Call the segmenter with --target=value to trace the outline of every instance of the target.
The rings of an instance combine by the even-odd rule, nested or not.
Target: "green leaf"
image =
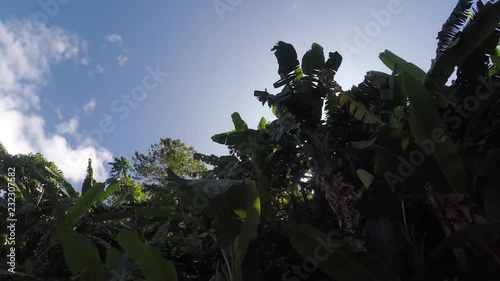
[[[199,153],[195,153],[193,156],[194,161],[195,160],[199,160],[205,163],[210,165],[215,166],[219,165],[221,161],[221,157],[214,155],[215,154],[207,155]]]
[[[371,146],[375,143],[376,139],[376,137],[365,141],[351,142],[348,143],[354,147],[354,148],[359,149],[363,149],[367,148]]]
[[[110,247],[106,249],[106,264],[108,267],[112,265],[114,261],[116,261],[121,255],[119,251],[113,247]]]
[[[268,178],[262,174],[257,177],[257,179],[256,184],[261,202],[267,202],[268,195],[269,191]]]
[[[446,124],[438,113],[437,109],[433,104],[431,95],[428,90],[410,74],[405,71],[401,73],[402,80],[404,78],[405,89],[410,100],[410,106],[412,114],[410,121],[411,127],[411,133],[417,140],[431,142],[435,144],[434,155],[442,171],[451,187],[458,193],[465,193],[465,170],[456,145],[450,139]],[[435,137],[439,134],[441,137]]]
[[[324,109],[326,113],[326,117],[328,122],[332,122],[335,115],[335,114],[341,112],[339,96],[332,90],[328,89],[325,100],[325,107]]]
[[[51,169],[49,167],[45,166],[45,170],[51,174],[52,176],[61,181],[62,181],[63,186],[68,195],[72,198],[76,198],[79,196],[77,191],[75,190],[71,184],[66,181],[66,179],[65,179]]]
[[[66,262],[69,268],[74,275],[82,273],[82,280],[94,280],[98,281],[100,280],[105,281],[110,280],[101,261],[99,255],[97,248],[94,246],[88,238],[70,229],[69,227],[63,225],[57,228],[57,236],[63,247],[63,251]]]
[[[237,217],[234,213],[227,211],[223,211],[212,221],[212,226],[215,231],[218,241],[227,240],[232,240],[236,238],[240,234],[243,221],[241,218]]]
[[[393,98],[395,109],[394,107],[395,113],[398,108],[402,109],[406,107],[407,106],[408,98],[406,95],[406,91],[405,90],[401,88],[405,85],[402,83],[400,83],[401,79],[398,79],[397,74],[400,73],[399,68],[401,67],[400,65],[396,65],[392,74],[389,81],[390,87],[393,92]]]
[[[385,126],[380,128],[376,134],[376,140],[374,144],[375,149],[374,168],[375,175],[380,176],[384,176],[385,172],[390,171],[397,174],[397,168],[400,163],[398,156],[402,156],[408,146],[410,135],[406,130]]]
[[[301,65],[303,72],[303,74],[308,75],[312,75],[314,72],[314,70],[320,70],[323,66],[325,62],[324,52],[322,46],[316,43],[313,43],[310,50],[307,51],[304,55],[302,59],[302,63]]]
[[[257,138],[257,131],[252,129],[250,129],[243,131],[239,131],[235,130],[224,133],[214,135],[211,139],[215,142],[226,145],[238,145],[243,143],[248,142],[250,137],[254,137]]]
[[[266,128],[267,124],[267,120],[263,117],[262,117],[259,122],[258,126],[258,130],[264,130]]]
[[[239,218],[244,219],[246,218],[247,214],[245,210],[236,209],[232,211],[235,213],[233,214],[236,214]]]
[[[460,65],[469,58],[472,53],[498,28],[500,20],[500,2],[487,5],[481,12],[479,12],[476,16],[475,20],[462,31],[455,45],[449,47],[446,51],[437,58],[429,72],[426,81],[426,87],[431,91],[440,91],[454,71],[456,66]]]
[[[97,201],[97,203],[102,203],[118,190],[119,190],[120,186],[120,182],[118,181],[117,181],[108,186],[104,192],[101,195]]]
[[[367,189],[375,178],[374,176],[365,170],[361,169],[356,170],[358,177]]]
[[[104,183],[96,183],[82,196],[78,200],[75,206],[69,209],[66,215],[64,223],[70,227],[74,226],[77,221],[84,215],[88,212],[88,211],[95,203],[99,201],[101,197],[104,192]]]
[[[237,281],[243,281],[242,270],[242,264],[248,250],[251,241],[257,238],[257,233],[261,210],[261,206],[257,188],[255,181],[247,180],[244,191],[246,210],[246,215],[242,224],[240,234],[234,239],[233,246],[233,275]]]
[[[339,101],[342,106],[348,104],[349,104],[349,110],[351,114],[356,119],[364,123],[369,124],[378,124],[382,125],[384,124],[379,116],[378,116],[370,110],[365,107],[364,104],[358,102],[345,93],[339,94]]]
[[[231,115],[233,123],[236,131],[243,131],[248,130],[248,126],[247,125],[242,119],[238,112],[235,112]]]
[[[44,188],[46,194],[47,194],[51,204],[54,206],[54,213],[56,217],[56,221],[59,222],[64,218],[64,212],[65,210],[62,205],[61,197],[59,191],[59,189],[46,179],[44,175],[38,170],[35,167],[34,171],[35,175],[37,178],[41,183],[45,183]]]
[[[126,193],[120,194],[114,201],[111,205],[112,207],[116,207],[119,206],[124,203],[126,199],[130,194],[127,191]]]
[[[327,235],[308,224],[304,224],[293,227],[290,242],[293,248],[301,255],[305,258],[313,259],[318,263],[318,267],[327,275],[332,278],[339,281],[386,281],[399,280],[399,277],[382,266],[377,260],[366,253],[356,252],[348,245],[340,240],[331,240]]]
[[[370,78],[370,82],[380,87],[387,85],[387,83],[390,79],[391,77],[392,76],[388,74],[383,72],[377,71],[369,71],[368,74]]]
[[[405,60],[396,55],[390,51],[389,50],[385,50],[384,52],[379,55],[380,60],[390,69],[393,71],[397,70],[396,69],[396,65],[399,65],[403,70],[407,72],[417,80],[422,82],[426,74],[424,71],[415,65],[411,63],[409,63]]]
[[[177,274],[174,265],[169,261],[163,258],[162,257],[160,251],[156,248],[145,245],[142,239],[137,233],[127,230],[123,230],[117,235],[116,240],[120,245],[134,261],[147,281],[177,281]]]

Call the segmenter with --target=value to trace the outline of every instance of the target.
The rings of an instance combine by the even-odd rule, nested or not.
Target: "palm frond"
[[[475,1],[473,0],[459,0],[453,11],[447,20],[443,25],[442,30],[439,32],[437,37],[438,41],[438,45],[436,53],[436,58],[440,56],[444,51],[450,47],[455,39],[457,34],[459,33],[469,17],[468,11],[470,10],[472,5]]]
[[[296,51],[292,44],[287,43],[280,40],[270,51],[275,51],[274,53],[278,61],[279,67],[278,72],[282,78],[299,67],[299,63]]]
[[[498,29],[500,20],[500,1],[495,2],[488,2],[485,6],[478,5],[479,12],[475,15],[473,20],[461,31],[454,43],[445,50],[434,62],[425,79],[425,84],[427,89],[434,93],[441,91],[447,81],[454,71],[456,66],[459,66],[466,61],[469,56],[486,40]]]

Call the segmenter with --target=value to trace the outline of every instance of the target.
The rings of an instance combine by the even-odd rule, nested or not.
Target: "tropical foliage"
[[[272,49],[277,57],[279,79],[273,86],[282,90],[275,95],[258,89],[253,95],[272,109],[278,119],[269,122],[263,118],[252,130],[237,112],[231,115],[235,129],[212,136],[212,140],[229,148],[229,155],[221,156],[200,154],[178,140],[162,139],[144,154],[136,152],[131,161],[124,157],[113,159],[109,180],[104,183],[94,182],[90,160],[81,195],[65,180],[62,172],[40,155],[11,155],[1,146],[2,184],[2,223],[7,222],[8,206],[7,186],[12,186],[6,167],[15,167],[16,274],[7,271],[7,260],[2,263],[1,276],[23,280],[172,280],[250,281],[255,280],[498,280],[500,273],[500,188],[496,177],[500,171],[500,29],[500,2],[460,1],[438,34],[438,47],[431,69],[425,71],[388,50],[379,55],[389,72],[369,71],[359,85],[345,91],[335,80],[336,73],[342,70],[342,55],[331,51],[326,59],[322,45],[313,43],[300,62],[293,45],[280,40]],[[9,234],[2,224],[2,257],[9,253]],[[202,162],[211,166],[209,171]]]

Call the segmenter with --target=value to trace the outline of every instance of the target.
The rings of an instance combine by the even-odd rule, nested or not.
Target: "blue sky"
[[[279,39],[294,44],[300,57],[316,42],[325,47],[325,52],[339,51],[345,58],[336,77],[345,90],[360,82],[367,70],[386,70],[377,57],[386,48],[426,70],[435,54],[437,33],[455,5],[454,1],[407,0],[353,1],[259,1],[239,0],[195,1],[117,1],[40,0],[36,1],[2,1],[0,5],[0,124],[3,128],[0,139],[10,153],[40,152],[60,167],[71,182],[82,182],[87,160],[92,157],[97,180],[104,180],[109,169],[106,163],[114,156],[132,156],[136,150],[144,152],[162,137],[179,138],[202,153],[223,155],[228,149],[210,141],[212,135],[232,129],[231,114],[237,110],[250,127],[255,127],[262,116],[272,121],[273,115],[253,97],[253,90],[266,88],[273,93],[272,84],[278,79],[276,58],[270,50]],[[129,103],[123,95],[138,97]]]

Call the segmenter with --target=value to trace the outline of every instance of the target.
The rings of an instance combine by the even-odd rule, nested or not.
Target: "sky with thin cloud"
[[[368,70],[388,71],[378,59],[378,53],[388,49],[427,71],[435,54],[437,33],[455,5],[455,1],[408,0],[360,1],[283,1],[216,0],[212,1],[109,1],[42,0],[38,1],[1,1],[0,7],[0,141],[11,154],[39,152],[58,165],[68,179],[79,189],[84,178],[88,158],[92,159],[96,180],[105,180],[109,171],[108,162],[114,157],[131,157],[136,150],[146,152],[150,145],[165,137],[178,138],[202,153],[223,155],[228,149],[211,141],[210,136],[233,129],[230,114],[238,112],[250,127],[256,127],[261,116],[273,121],[270,109],[261,105],[253,96],[253,91],[267,88],[272,93],[279,92],[271,86],[278,79],[276,58],[270,50],[277,41],[282,40],[294,44],[300,57],[308,50],[313,42],[321,44],[327,52],[339,51],[345,57],[336,79],[346,89],[360,82]]]

